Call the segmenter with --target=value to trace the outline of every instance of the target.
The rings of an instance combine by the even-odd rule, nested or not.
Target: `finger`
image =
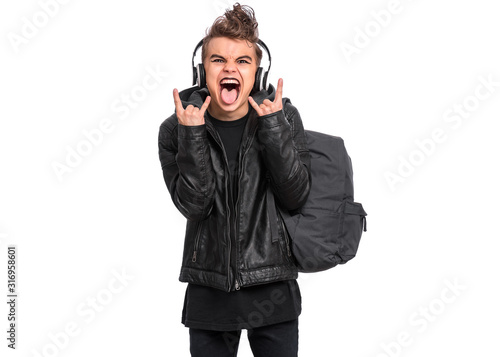
[[[251,105],[257,112],[258,113],[260,113],[261,109],[258,105],[253,99],[250,95],[248,98]]]
[[[262,104],[266,106],[270,106],[274,103],[269,100],[270,99],[265,99]]]
[[[199,109],[191,104],[189,105],[185,108],[185,112],[187,115],[191,115],[193,112],[198,110]]]
[[[200,113],[203,115],[204,115],[204,113],[208,107],[210,103],[211,99],[211,97],[209,96],[207,96],[204,103],[200,109]]]
[[[177,112],[180,113],[184,110],[181,100],[179,96],[178,90],[176,88],[173,90],[173,94],[175,106]]]
[[[272,111],[271,107],[264,105],[266,104],[261,104],[260,109],[261,107],[261,111],[260,115],[262,116],[263,115],[270,114]]]
[[[276,94],[275,98],[275,102],[280,102],[282,101],[283,85],[283,80],[281,77],[278,81],[277,91]]]

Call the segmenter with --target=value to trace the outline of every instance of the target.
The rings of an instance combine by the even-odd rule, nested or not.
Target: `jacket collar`
[[[186,107],[192,105],[200,108],[209,94],[208,88],[200,88],[196,86],[184,90],[179,93],[183,106]],[[249,105],[250,113],[243,134],[242,148],[244,152],[251,144],[255,135],[258,123],[258,116],[256,111]],[[274,101],[276,90],[270,83],[268,89],[264,89],[251,95],[255,101],[259,106],[266,99]],[[205,113],[205,121],[208,131],[220,145],[222,145],[221,140],[207,113]]]
[[[186,89],[180,92],[179,95],[184,106],[192,105],[200,108],[208,95],[209,95],[208,89],[206,87],[202,88],[195,86]],[[260,105],[266,99],[273,101],[276,93],[274,86],[270,84],[267,90],[264,89],[258,92],[251,94],[254,100]]]

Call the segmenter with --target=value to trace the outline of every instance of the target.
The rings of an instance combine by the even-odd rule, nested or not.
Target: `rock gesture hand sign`
[[[260,117],[269,114],[282,110],[282,100],[283,84],[283,80],[281,77],[278,81],[277,89],[274,101],[272,103],[269,99],[265,99],[262,104],[258,105],[250,95],[248,99],[251,105],[256,111]]]
[[[176,115],[179,123],[186,126],[192,126],[201,125],[205,124],[204,116],[205,112],[208,107],[211,100],[211,96],[207,96],[204,103],[200,109],[190,104],[186,109],[184,109],[177,89],[174,89],[173,94],[176,111]]]

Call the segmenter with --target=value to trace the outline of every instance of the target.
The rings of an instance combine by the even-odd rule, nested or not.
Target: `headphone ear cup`
[[[203,64],[198,64],[197,69],[197,83],[198,87],[203,88],[206,86],[206,81],[205,72]]]
[[[261,67],[259,67],[256,72],[254,86],[253,90],[256,92],[260,91],[262,88],[262,82],[263,68]]]
[[[266,71],[264,74],[263,78],[262,87],[263,89],[267,90],[268,88],[268,73],[270,72]]]
[[[197,67],[192,67],[193,74],[192,75],[193,80],[192,83],[193,86],[197,84],[198,80],[198,74],[197,76],[198,71]]]

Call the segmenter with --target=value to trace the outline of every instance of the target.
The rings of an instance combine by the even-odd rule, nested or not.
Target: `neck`
[[[218,119],[222,121],[233,121],[241,118],[245,116],[249,109],[249,105],[247,101],[245,104],[233,111],[225,111],[211,102],[207,109],[211,116]]]

